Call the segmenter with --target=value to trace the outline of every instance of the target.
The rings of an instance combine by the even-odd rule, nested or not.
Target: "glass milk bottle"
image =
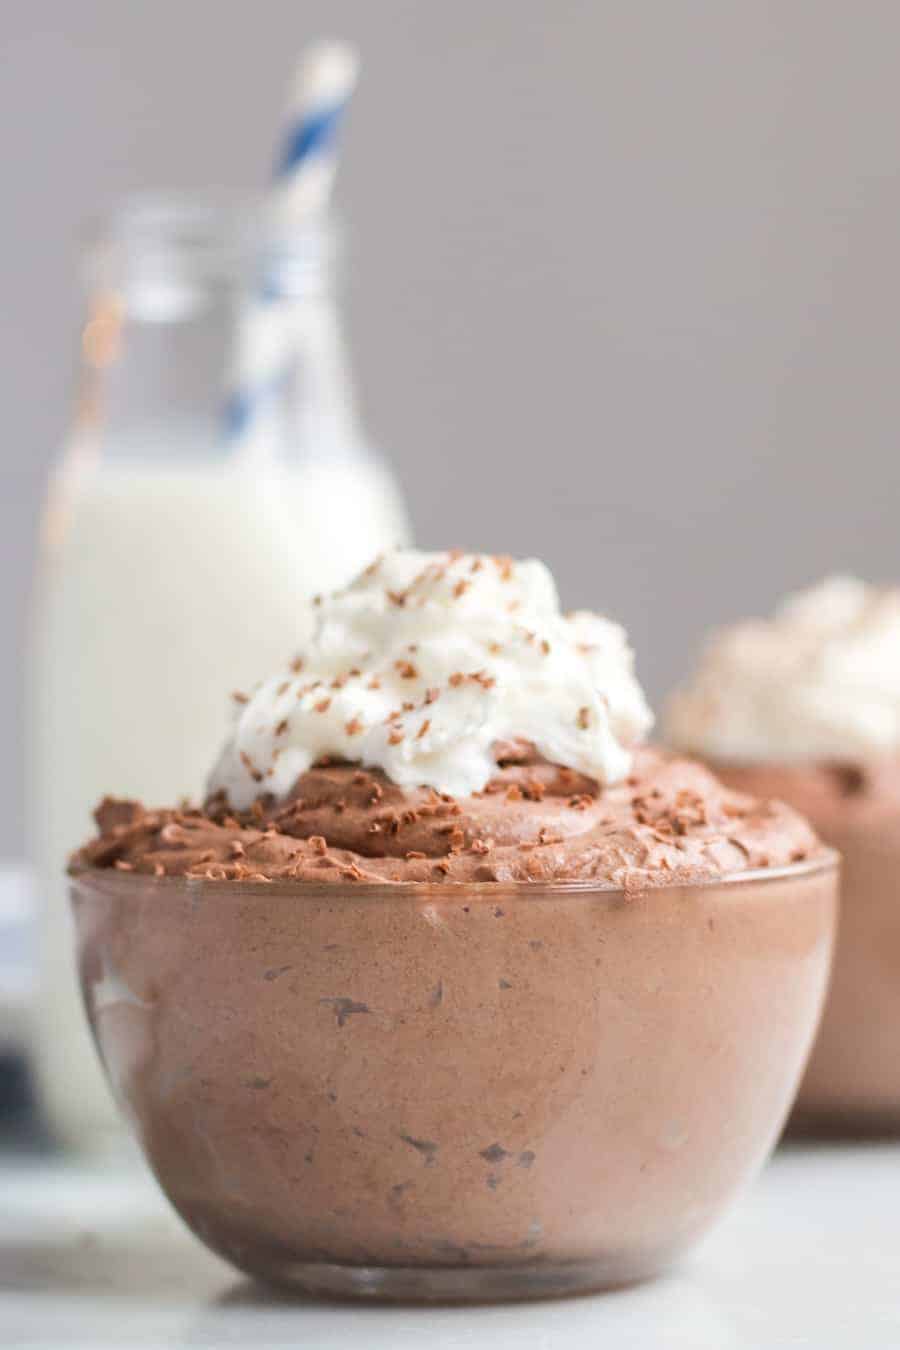
[[[114,1111],[87,1034],[76,987],[64,872],[67,855],[90,831],[92,807],[106,793],[163,805],[199,795],[228,723],[229,692],[250,686],[292,655],[310,628],[310,596],[344,583],[380,551],[407,540],[407,523],[399,493],[384,462],[365,445],[355,414],[332,294],[332,234],[322,226],[261,245],[260,230],[237,229],[235,213],[176,202],[133,204],[118,214],[90,258],[90,309],[82,337],[82,380],[74,428],[49,484],[42,531],[29,692],[31,702],[30,795],[32,838],[43,903],[41,989],[36,1028],[35,1061],[39,1091],[56,1137],[73,1146],[100,1145],[117,1131]],[[223,420],[223,381],[238,326],[236,377]]]

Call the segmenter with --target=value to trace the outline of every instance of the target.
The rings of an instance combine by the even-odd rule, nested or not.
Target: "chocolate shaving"
[[[241,761],[253,780],[258,783],[263,781],[263,774],[255,766],[249,755],[245,751],[241,750],[239,756]]]

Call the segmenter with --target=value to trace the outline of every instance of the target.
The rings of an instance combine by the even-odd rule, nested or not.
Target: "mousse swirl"
[[[576,771],[545,762],[525,742],[498,747],[494,773],[483,791],[456,798],[429,788],[401,789],[378,771],[342,763],[315,767],[299,778],[287,800],[260,797],[246,811],[234,811],[221,794],[201,809],[149,810],[133,802],[106,800],[96,812],[100,835],[76,854],[72,868],[105,867],[151,875],[254,882],[295,881],[314,883],[448,883],[585,880],[635,893],[663,884],[709,880],[731,873],[813,859],[823,852],[805,819],[780,802],[763,801],[726,789],[701,765],[644,748],[637,751],[627,780],[603,789]]]
[[[586,881],[631,892],[813,858],[822,849],[806,822],[787,807],[730,792],[703,766],[638,745],[652,720],[634,672],[623,629],[589,613],[561,615],[553,581],[543,564],[475,555],[402,552],[379,559],[348,588],[320,604],[313,639],[287,670],[238,700],[235,726],[211,776],[204,807],[152,810],[134,802],[106,799],[97,811],[99,835],[74,856],[72,868],[95,867],[211,880],[388,883]]]

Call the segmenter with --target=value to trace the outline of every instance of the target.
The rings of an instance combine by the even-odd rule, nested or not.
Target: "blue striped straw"
[[[298,65],[287,115],[287,123],[276,161],[273,188],[273,208],[284,221],[293,224],[321,213],[327,205],[337,164],[336,146],[337,132],[357,80],[358,58],[355,49],[344,43],[327,40],[309,47]]]
[[[286,126],[278,152],[266,216],[277,235],[283,236],[322,216],[327,207],[337,166],[337,132],[356,83],[358,68],[357,52],[347,44],[328,40],[309,47],[299,62],[288,107]],[[229,441],[250,447],[271,411],[290,368],[291,307],[265,269],[240,319],[233,386],[225,402],[225,428]]]

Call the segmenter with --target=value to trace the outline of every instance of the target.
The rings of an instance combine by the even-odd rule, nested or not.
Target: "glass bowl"
[[[837,858],[705,883],[670,885],[632,895],[591,884],[398,885],[212,882],[89,869],[71,880],[83,992],[94,1035],[113,1088],[163,1189],[190,1228],[213,1250],[255,1277],[317,1293],[408,1299],[488,1299],[555,1295],[619,1285],[652,1276],[693,1243],[765,1160],[790,1106],[816,1028],[827,978],[836,910]]]
[[[714,765],[715,772],[728,784],[752,795],[777,796],[805,814],[821,838],[840,851],[842,860],[840,920],[831,981],[819,1033],[798,1096],[791,1126],[804,1133],[897,1135],[900,1130],[900,799],[897,766],[891,762],[871,765],[809,764]]]

